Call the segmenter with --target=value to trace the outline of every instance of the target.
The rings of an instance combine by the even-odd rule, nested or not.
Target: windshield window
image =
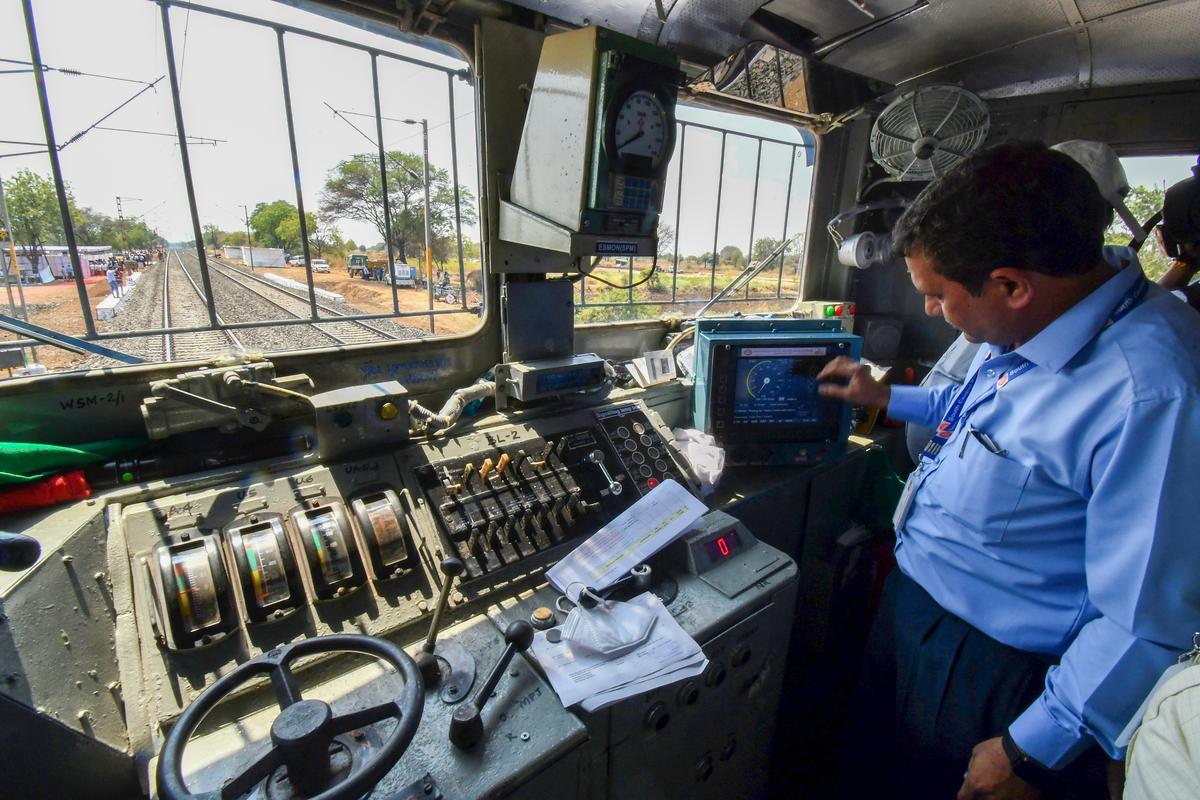
[[[463,333],[479,326],[482,301],[474,99],[468,64],[443,44],[427,49],[264,0],[214,2],[209,10],[168,7],[165,26],[160,5],[137,0],[80,3],[69,0],[34,0],[33,9],[63,191],[55,183],[21,3],[0,7],[0,54],[10,58],[1,77],[6,108],[0,170],[9,218],[1,262],[7,282],[0,313],[150,361],[210,358],[228,352],[272,352]],[[114,366],[113,359],[48,347],[12,332],[0,333],[0,364],[18,373]],[[186,135],[186,154],[181,150],[177,109]],[[168,68],[168,41],[175,70],[174,82]]]

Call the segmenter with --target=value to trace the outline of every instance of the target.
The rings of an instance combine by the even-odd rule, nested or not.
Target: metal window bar
[[[677,300],[677,291],[681,211],[683,198],[682,193],[682,180],[686,141],[687,128],[684,124],[681,128],[679,140],[680,144],[678,162],[676,196],[676,213],[674,233],[674,245],[671,301],[674,305]]]
[[[761,174],[763,144],[776,144],[789,148],[791,152],[786,193],[785,208],[781,240],[786,242],[795,173],[795,161],[802,149],[807,150],[814,146],[761,135],[734,131],[698,122],[678,121],[680,146],[676,155],[680,167],[676,187],[675,245],[673,257],[671,298],[669,302],[655,299],[635,300],[631,288],[628,300],[617,302],[588,302],[586,294],[586,274],[579,280],[579,306],[591,308],[704,304],[716,296],[715,275],[719,260],[717,250],[722,204],[724,168],[728,140],[730,136],[754,140],[757,146],[753,201],[751,217],[750,246],[747,257],[752,256]],[[717,167],[717,203],[714,215],[712,257],[710,268],[710,290],[707,298],[678,298],[679,227],[682,216],[682,183],[687,134],[690,127],[722,134],[721,155]],[[782,285],[786,251],[778,257],[778,270],[775,295],[751,297],[749,282],[738,297],[723,297],[719,302],[726,303],[759,302],[770,299],[783,299]],[[629,278],[632,284],[633,274],[631,265]]]
[[[787,241],[787,230],[790,213],[790,209],[793,181],[795,170],[795,162],[797,155],[797,146],[793,145],[789,162],[788,182],[786,192],[785,210],[781,235],[781,240]],[[780,259],[780,265],[777,280],[777,289],[775,297],[779,299],[782,295],[782,283],[787,253],[786,247]]]
[[[301,28],[181,0],[153,0],[159,7],[180,158],[209,321],[209,325],[147,329],[105,333],[97,331],[87,293],[55,137],[40,48],[31,0],[22,0],[31,61],[46,138],[46,149],[27,153],[5,153],[12,156],[46,152],[49,158],[84,325],[86,340],[113,340],[217,330],[308,324],[322,318],[318,315],[311,263],[309,238],[304,210],[285,49],[284,34],[291,34],[363,52],[371,55],[384,200],[387,211],[386,176],[382,136],[377,61],[381,57],[444,73],[448,81],[456,223],[462,300],[459,308],[426,310],[406,312],[399,310],[396,282],[393,278],[393,313],[366,313],[335,318],[339,321],[428,317],[432,335],[436,316],[467,311],[461,228],[461,209],[458,185],[456,122],[454,118],[453,77],[463,77],[463,70]],[[183,113],[170,19],[171,7],[192,11],[276,31],[281,75],[305,260],[311,319],[265,320],[225,323],[217,316],[196,200]],[[28,347],[42,344],[32,338],[6,341],[6,346]],[[389,269],[395,275],[390,234],[387,238]],[[386,224],[390,231],[390,212]]]
[[[758,201],[762,154],[762,139],[757,141],[755,174],[753,186],[752,208],[749,238],[749,244],[745,256],[748,264],[753,258],[754,239]],[[744,296],[745,300],[750,300],[750,283],[747,282]]]
[[[317,307],[308,233],[303,198],[301,177],[286,59],[285,30],[276,28],[281,79],[285,114],[296,195],[301,240],[304,258],[311,317],[314,321],[319,317]]]
[[[451,74],[447,72],[447,91],[450,138],[452,181],[454,200],[455,222],[460,283],[459,287],[461,306],[463,310],[467,310],[467,290],[465,278],[465,270],[461,228],[461,206],[458,176],[456,130],[456,122],[453,81],[455,76],[464,78],[462,73]]]
[[[379,165],[385,228],[385,247],[389,278],[392,289],[393,311],[399,313],[398,283],[395,277],[394,256],[392,246],[392,236],[390,204],[387,179],[386,158],[382,124],[381,103],[378,72],[378,59],[376,54],[371,53],[371,66],[378,150],[379,154]]]

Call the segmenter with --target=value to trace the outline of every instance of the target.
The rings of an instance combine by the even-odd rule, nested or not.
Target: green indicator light
[[[824,317],[830,317],[834,316],[834,307],[831,305],[826,305],[824,308]]]
[[[126,471],[121,474],[121,478],[122,482],[132,482],[135,476],[132,472]]]

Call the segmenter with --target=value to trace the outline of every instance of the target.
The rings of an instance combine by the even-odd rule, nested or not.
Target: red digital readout
[[[711,560],[715,561],[727,558],[737,552],[741,545],[740,539],[737,534],[736,530],[730,530],[724,534],[705,543],[705,547]]]

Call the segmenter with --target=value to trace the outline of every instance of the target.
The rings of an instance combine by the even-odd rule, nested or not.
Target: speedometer
[[[657,167],[668,144],[668,116],[658,96],[649,90],[641,90],[631,93],[618,108],[612,121],[613,129],[613,142],[616,156],[625,160],[631,156],[647,159],[650,167]]]

